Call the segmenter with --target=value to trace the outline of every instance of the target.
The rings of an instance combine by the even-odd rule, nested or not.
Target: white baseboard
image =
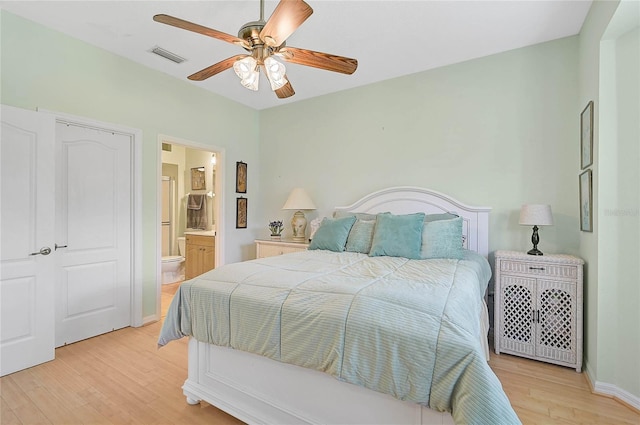
[[[593,374],[588,365],[585,366],[585,372],[593,389],[593,392],[601,395],[613,397],[640,411],[640,397],[637,396],[613,384],[601,382],[593,379]]]
[[[156,314],[151,314],[153,315],[143,317],[143,326],[157,321],[160,320],[159,316]]]

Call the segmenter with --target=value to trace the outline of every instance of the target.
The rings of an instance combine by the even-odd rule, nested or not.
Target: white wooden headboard
[[[488,254],[488,218],[491,208],[487,207],[469,206],[439,192],[419,187],[404,186],[402,187],[393,187],[377,191],[365,196],[351,205],[342,207],[336,207],[335,210],[354,212],[372,213],[389,212],[396,214],[406,214],[418,212],[429,214],[448,212],[456,214],[463,218],[463,229],[464,247],[480,254],[486,258]]]

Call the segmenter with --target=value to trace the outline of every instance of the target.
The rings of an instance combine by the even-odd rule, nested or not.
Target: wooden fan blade
[[[295,93],[292,86],[289,81],[285,73],[284,78],[288,81],[285,85],[280,88],[275,90],[277,97],[281,99],[290,97],[294,95]],[[265,69],[264,64],[261,68],[265,76],[269,82],[270,85],[270,79],[268,74]]]
[[[249,44],[244,40],[226,33],[184,20],[164,14],[158,14],[153,17],[154,21],[179,28],[205,35],[214,38],[233,44],[239,45],[245,48],[250,48]]]
[[[281,49],[278,53],[283,59],[289,62],[341,73],[346,74],[352,74],[356,71],[358,64],[358,60],[354,59],[330,54],[287,46]]]
[[[296,93],[295,92],[292,86],[289,81],[284,86],[279,89],[275,90],[275,92],[278,98],[282,99],[287,98],[292,96]]]
[[[269,46],[273,47],[282,45],[289,36],[313,13],[313,9],[306,3],[302,0],[281,0],[260,33],[259,37]]]
[[[189,76],[188,75],[188,79],[195,81],[202,81],[210,77],[228,69],[231,68],[236,61],[248,56],[249,55],[240,54],[228,58],[201,70]]]

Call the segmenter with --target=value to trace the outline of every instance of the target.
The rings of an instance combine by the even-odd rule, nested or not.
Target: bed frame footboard
[[[189,375],[182,388],[188,404],[195,404],[203,400],[249,424],[380,424],[399,423],[419,425],[434,424],[454,424],[453,419],[449,413],[438,412],[414,403],[400,401],[390,396],[340,381],[324,373],[279,362],[254,354],[199,342],[191,338],[189,344]]]

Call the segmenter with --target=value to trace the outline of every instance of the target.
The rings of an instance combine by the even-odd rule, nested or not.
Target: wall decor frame
[[[594,112],[593,109],[594,105],[593,101],[589,101],[587,105],[582,112],[580,116],[581,139],[581,169],[584,169],[593,164],[593,116]]]
[[[205,167],[196,167],[191,169],[191,190],[206,190]]]
[[[593,232],[593,213],[592,190],[592,170],[588,169],[579,175],[579,183],[580,215],[580,231]]]
[[[247,228],[247,209],[248,199],[243,197],[239,197],[241,198],[237,198],[236,205],[236,228],[239,229],[243,228]]]
[[[241,161],[236,162],[236,193],[247,193],[247,164]]]

